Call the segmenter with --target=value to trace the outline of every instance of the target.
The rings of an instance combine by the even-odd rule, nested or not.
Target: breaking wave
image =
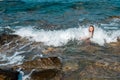
[[[47,30],[49,31],[43,30],[36,30],[30,27],[25,28],[21,28],[17,30],[16,31],[14,34],[20,35],[20,36],[29,38],[31,40],[38,42],[43,42],[45,45],[60,46],[67,44],[67,42],[69,42],[71,40],[79,40],[80,42],[80,38],[84,37],[88,35],[88,28],[86,27],[80,26],[82,27],[76,28],[71,28],[64,30],[53,30],[55,31]],[[109,43],[110,42],[115,42],[117,37],[120,36],[120,30],[110,30],[108,31],[101,28],[97,26],[95,26],[95,29],[94,36],[91,40],[92,42],[97,43],[100,45],[104,45],[104,40]]]

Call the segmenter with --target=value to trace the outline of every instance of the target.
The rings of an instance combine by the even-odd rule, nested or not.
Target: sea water
[[[94,43],[96,43],[100,45],[104,45],[104,43],[105,39],[107,43],[112,42],[116,42],[116,38],[120,36],[120,1],[118,0],[11,0],[13,1],[5,0],[0,0],[0,34],[6,33],[9,34],[16,34],[24,38],[25,37],[29,39],[30,41],[41,42],[48,46],[56,46],[54,47],[62,46],[66,45],[69,41],[74,40],[80,40],[80,38],[86,36],[88,33],[88,27],[91,25],[95,26],[94,37],[90,40]],[[0,64],[0,66],[5,66],[13,64],[19,65],[17,64],[22,64],[24,57],[22,54],[26,52],[22,51],[17,52],[17,51],[11,56],[6,56],[6,54],[0,54],[0,60],[2,61],[6,61],[6,63]],[[25,45],[21,48],[22,49]],[[23,77],[24,78],[27,76]]]

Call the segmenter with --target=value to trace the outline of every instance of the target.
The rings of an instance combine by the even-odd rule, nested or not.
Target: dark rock
[[[75,71],[79,69],[79,66],[77,62],[72,60],[73,61],[68,61],[64,62],[63,66],[62,67],[62,71],[66,73],[67,71],[69,73],[71,71]]]
[[[8,70],[4,70],[0,69],[0,80],[18,80],[18,74],[20,74],[16,71]]]
[[[31,75],[31,80],[52,80],[50,79],[55,80],[61,80],[61,75],[62,77],[61,72],[61,71],[54,69],[47,69],[49,70],[36,71],[34,71]]]
[[[119,38],[117,42],[111,42],[106,44],[106,45],[108,48],[107,47],[106,51],[113,54],[120,54],[120,43]]]
[[[114,63],[113,59],[112,61],[110,60],[110,61],[106,59],[107,60],[104,60],[105,56],[99,60],[96,58],[95,60],[93,59],[94,60],[90,59],[89,61],[89,58],[83,59],[78,59],[78,58],[75,60],[71,59],[71,63],[70,61],[64,64],[63,66],[64,76],[63,75],[64,79],[62,80],[118,80],[120,79],[119,75],[120,77],[119,73],[120,75],[120,63],[116,61]],[[110,56],[108,57],[110,58]],[[112,59],[112,56],[111,57]],[[75,66],[76,65],[78,66]]]
[[[110,16],[110,18],[113,18],[111,19],[116,18],[120,19],[120,16]]]
[[[63,50],[61,48],[49,47],[42,50],[43,55],[44,54],[50,54],[51,53],[53,55],[59,53],[63,53]]]
[[[19,39],[20,37],[20,36],[12,34],[8,35],[10,34],[4,34],[0,35],[0,45],[4,45],[5,43],[9,43],[11,41],[15,39]]]
[[[20,68],[24,71],[26,72],[30,72],[32,69],[36,69],[37,71],[41,70],[50,69],[56,69],[60,70],[62,66],[62,64],[59,58],[57,57],[49,57],[47,58],[41,58],[30,61],[23,62],[23,64],[13,67],[14,70],[15,68],[15,70],[19,68]]]
[[[102,50],[102,47],[91,45],[88,45],[81,47],[78,49],[84,52],[90,53],[94,53],[100,50]]]
[[[118,62],[113,62],[101,61],[97,61],[95,64],[96,66],[101,67],[105,69],[108,69],[113,71],[120,72],[120,63]]]
[[[120,80],[116,78],[119,78],[120,74],[119,76],[120,73],[119,68],[119,63],[115,63],[117,62],[113,63],[101,61],[97,62],[94,62],[96,63],[85,67],[80,73],[80,76],[81,80],[113,80],[111,79],[116,80]],[[116,79],[113,79],[114,78]]]

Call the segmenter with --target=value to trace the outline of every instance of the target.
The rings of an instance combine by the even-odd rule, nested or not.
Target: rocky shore
[[[47,46],[40,42],[29,41],[29,40],[25,38],[21,38],[20,36],[11,34],[4,34],[0,35],[0,55],[6,55],[6,57],[14,56],[15,52],[25,51],[17,55],[24,56],[24,58],[20,64],[14,63],[6,65],[1,65],[0,68],[0,80],[21,80],[19,79],[20,71],[22,71],[23,72],[22,77],[25,77],[25,75],[28,75],[28,77],[24,79],[27,80],[120,80],[120,40],[118,37],[117,42],[106,43],[104,46],[100,46],[96,44],[82,45],[80,45],[72,44],[59,47]],[[11,61],[3,60],[1,56],[0,59],[0,63],[3,64],[9,63]]]

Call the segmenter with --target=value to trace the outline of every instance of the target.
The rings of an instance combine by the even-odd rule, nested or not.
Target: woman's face
[[[89,32],[93,32],[94,30],[94,29],[91,25],[89,28]]]

